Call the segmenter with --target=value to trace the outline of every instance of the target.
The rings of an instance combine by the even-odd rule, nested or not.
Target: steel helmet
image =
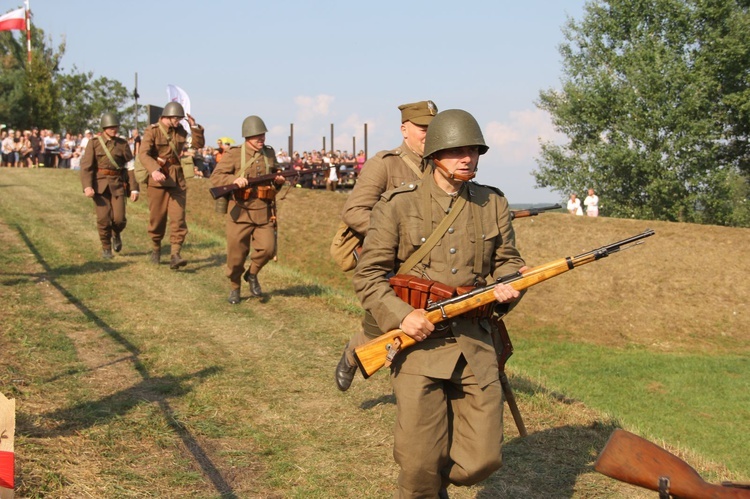
[[[428,128],[425,139],[424,158],[428,158],[438,151],[459,147],[470,146],[478,146],[479,155],[485,154],[489,148],[485,142],[479,124],[471,114],[463,110],[457,109],[450,109],[437,114],[431,122]]]
[[[253,115],[246,117],[242,124],[242,136],[245,138],[254,136],[269,132],[268,131],[266,125],[260,117]]]
[[[101,118],[101,128],[103,129],[111,127],[120,127],[120,122],[116,115],[112,113],[104,113]]]
[[[177,102],[174,101],[167,103],[162,112],[161,117],[174,117],[185,118],[185,112],[183,106]]]

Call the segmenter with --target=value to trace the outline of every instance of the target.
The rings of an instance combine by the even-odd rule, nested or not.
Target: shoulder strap
[[[246,170],[246,158],[245,143],[243,143],[241,147],[241,160],[240,177],[244,177]],[[260,151],[261,155],[263,156],[266,168],[266,174],[271,173],[271,166],[269,163],[267,155],[264,152],[265,146],[264,149]]]
[[[416,174],[418,178],[422,178],[424,173],[408,155],[403,151],[398,155],[410,169]]]
[[[416,251],[401,265],[396,273],[406,273],[415,267],[433,248],[443,236],[450,226],[456,219],[467,202],[465,195],[460,195],[450,212],[439,224],[421,247]],[[427,209],[431,211],[431,205],[427,203]]]
[[[102,138],[100,134],[97,137],[106,155],[112,166],[113,166],[118,170],[122,168],[115,160],[112,155],[111,153],[106,146],[105,142]]]
[[[180,156],[173,141],[166,128],[160,121],[158,125],[163,134],[167,137],[168,142],[176,159],[180,160]]]

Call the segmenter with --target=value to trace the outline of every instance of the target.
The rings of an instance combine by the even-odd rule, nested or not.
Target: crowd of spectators
[[[0,140],[2,155],[0,166],[11,167],[30,168],[47,167],[76,169],[80,168],[80,160],[89,139],[93,136],[90,130],[86,130],[83,134],[74,135],[70,133],[60,134],[47,129],[40,130],[36,127],[29,130],[16,130],[3,128],[0,132]]]
[[[80,162],[88,142],[94,135],[91,130],[75,135],[70,133],[60,134],[47,129],[35,128],[23,131],[3,128],[0,132],[0,141],[2,148],[2,158],[0,166],[36,168],[43,167],[74,169],[80,169]],[[283,149],[277,151],[277,160],[282,169],[302,171],[300,177],[295,180],[296,186],[306,188],[326,188],[330,190],[347,187],[352,187],[366,159],[364,151],[359,151],[356,155],[347,151],[296,151],[291,155]],[[198,150],[190,148],[184,154],[193,158],[196,176],[205,178],[210,176],[223,153],[235,143],[230,138],[218,139],[215,147],[208,146]],[[141,138],[137,130],[132,130],[127,140],[136,156]],[[303,170],[321,169],[324,171],[311,173]]]
[[[302,171],[300,176],[294,184],[298,187],[309,188],[324,187],[330,190],[335,190],[341,187],[352,187],[366,159],[364,151],[360,150],[357,156],[346,151],[320,151],[316,150],[300,152],[296,151],[290,156],[288,152],[283,149],[279,149],[276,156],[278,162],[282,169],[287,171],[292,170]],[[196,168],[196,175],[200,177],[209,177],[224,152],[234,145],[234,141],[227,138],[217,140],[215,147],[208,146],[200,150],[188,149],[187,154],[193,157]],[[311,173],[303,171],[308,169],[324,169],[324,171]]]

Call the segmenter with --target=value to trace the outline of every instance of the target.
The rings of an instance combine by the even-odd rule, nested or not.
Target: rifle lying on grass
[[[514,210],[510,211],[510,216],[511,220],[518,218],[534,216],[546,211],[558,209],[563,208],[559,203],[554,205],[537,208],[533,208],[524,210]]]
[[[435,324],[495,301],[493,290],[496,283],[505,283],[520,291],[570,270],[578,266],[593,262],[621,250],[627,245],[653,235],[655,231],[648,229],[640,234],[574,257],[562,258],[534,268],[528,269],[523,273],[518,272],[498,278],[496,282],[485,287],[477,288],[467,293],[433,303],[426,307],[426,319]],[[390,366],[397,353],[415,344],[416,340],[406,334],[400,329],[395,329],[376,338],[356,348],[354,354],[358,365],[364,377],[367,378],[384,366]]]
[[[277,173],[273,173],[250,178],[249,177],[247,186],[241,188],[236,184],[233,183],[223,186],[214,187],[209,190],[214,200],[220,198],[236,190],[250,188],[256,185],[271,182],[278,176],[281,176],[285,178],[294,177],[306,174],[312,174],[326,171],[331,167],[325,167],[323,168],[319,168],[296,170],[281,171]]]
[[[659,492],[660,497],[667,498],[674,496],[682,499],[727,498],[750,498],[750,484],[744,484],[725,482],[720,485],[706,483],[695,470],[682,460],[658,446],[636,435],[619,428],[613,432],[595,464],[594,469],[600,473],[618,480]]]

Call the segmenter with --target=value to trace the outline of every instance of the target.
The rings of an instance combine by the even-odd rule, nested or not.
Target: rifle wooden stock
[[[245,189],[250,188],[256,185],[272,182],[277,176],[281,176],[285,178],[293,177],[305,174],[316,173],[326,171],[331,167],[323,167],[325,168],[320,168],[297,170],[281,171],[277,173],[273,173],[250,178],[249,177],[247,186],[241,188],[236,184],[232,183],[227,185],[210,188],[209,191],[214,199],[217,199],[239,189]]]
[[[655,491],[660,491],[659,483],[661,478],[668,478],[668,494],[682,499],[731,498],[750,498],[750,490],[730,484],[723,486],[706,483],[695,470],[682,460],[660,447],[636,435],[618,428],[612,434],[593,467],[596,471],[612,478]]]
[[[559,204],[549,206],[523,210],[511,210],[510,215],[511,220],[518,218],[528,217],[537,215],[542,212],[556,209],[560,209],[563,207]]]
[[[627,239],[596,249],[575,257],[562,258],[527,270],[523,273],[518,272],[499,278],[498,282],[505,283],[520,291],[546,280],[566,272],[578,266],[593,262],[620,250],[627,245],[654,234],[654,230],[648,229],[642,233]],[[394,329],[356,348],[354,354],[359,368],[365,378],[369,377],[382,367],[390,365],[397,353],[415,344],[415,340],[400,329]],[[495,301],[493,290],[496,283],[467,293],[431,304],[425,310],[426,319],[434,324],[461,315],[474,309]]]

